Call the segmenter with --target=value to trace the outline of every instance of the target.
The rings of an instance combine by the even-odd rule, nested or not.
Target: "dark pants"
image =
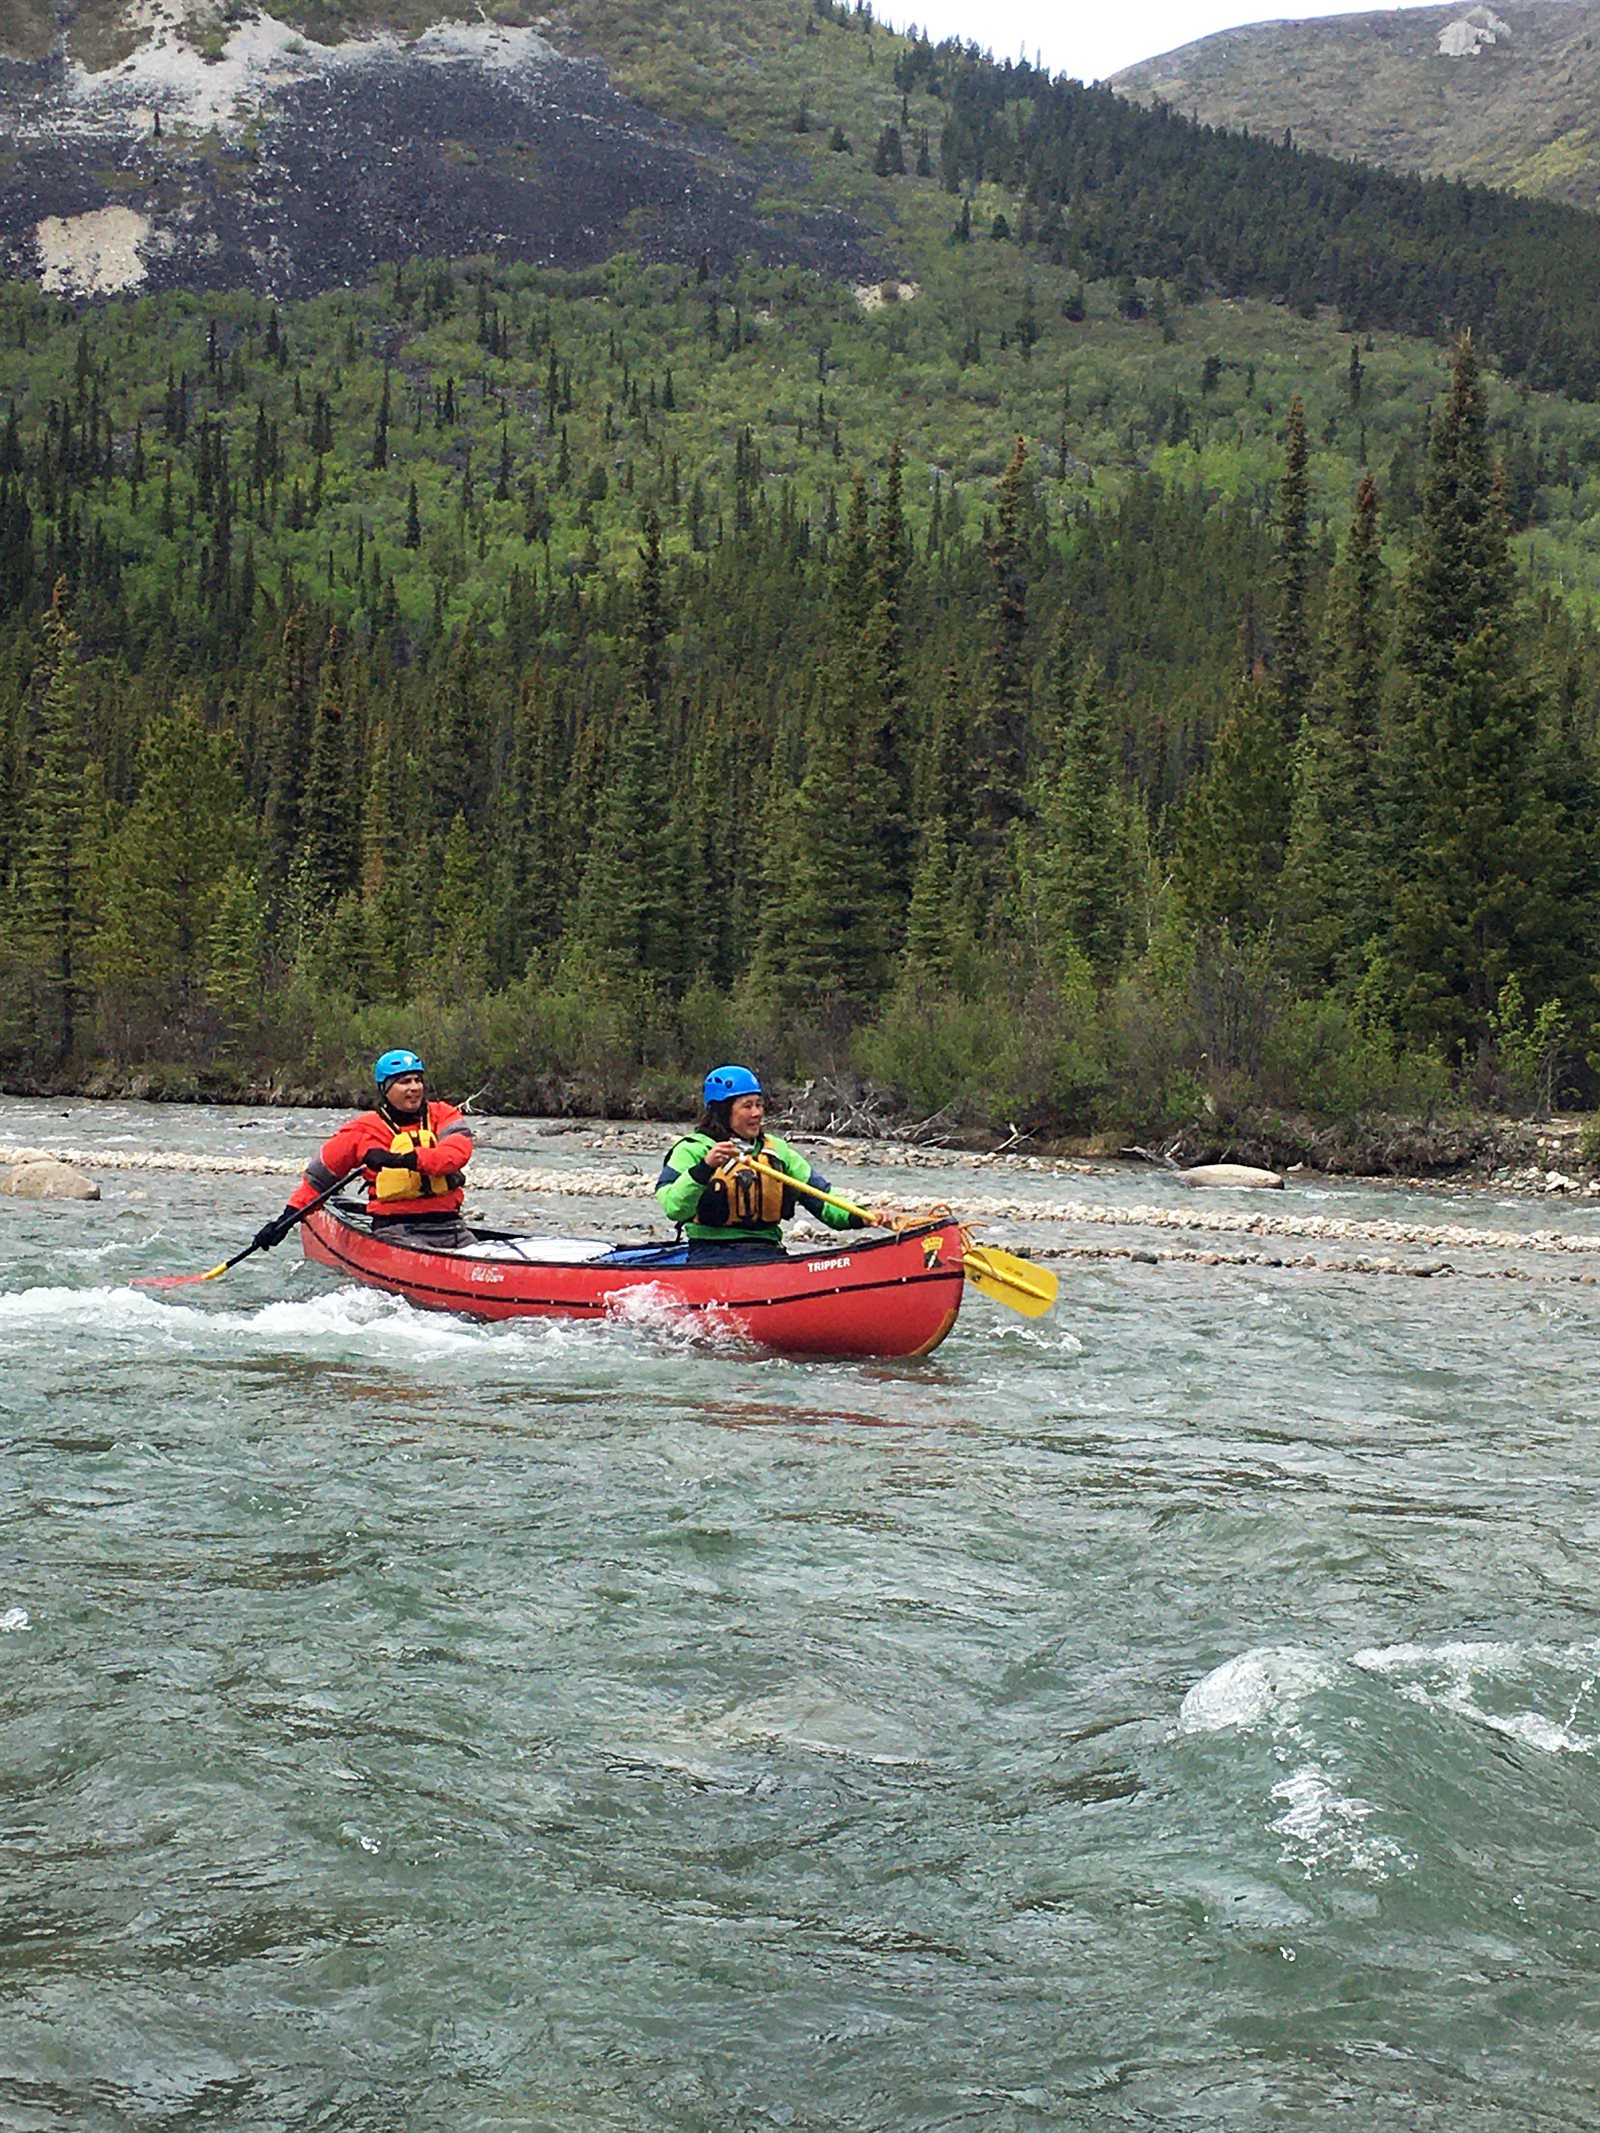
[[[785,1260],[789,1256],[780,1244],[757,1241],[747,1241],[723,1243],[705,1240],[692,1240],[687,1243],[685,1264],[692,1266],[739,1266]]]
[[[372,1218],[373,1235],[386,1242],[413,1248],[444,1251],[462,1250],[477,1241],[475,1234],[461,1220],[456,1213],[435,1216],[386,1217],[374,1214]]]

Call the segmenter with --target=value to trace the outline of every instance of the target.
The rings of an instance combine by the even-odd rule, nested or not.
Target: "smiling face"
[[[420,1113],[424,1100],[425,1084],[424,1077],[418,1073],[408,1073],[394,1078],[384,1087],[384,1100],[391,1111],[401,1117],[413,1117]]]
[[[761,1094],[747,1094],[733,1099],[729,1109],[729,1132],[740,1140],[754,1141],[760,1136],[764,1117],[764,1105]]]

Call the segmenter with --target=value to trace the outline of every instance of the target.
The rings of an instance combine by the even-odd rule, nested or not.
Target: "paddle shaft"
[[[361,1174],[364,1166],[358,1166],[337,1179],[302,1208],[296,1211],[290,1229],[299,1226],[308,1216],[322,1207],[337,1193]],[[225,1263],[221,1271],[236,1264],[259,1248],[253,1240],[244,1250]]]
[[[870,1223],[874,1219],[870,1212],[833,1193],[802,1182],[753,1155],[742,1158],[762,1174],[775,1179],[798,1192]],[[968,1245],[967,1252],[973,1263],[974,1273],[986,1273],[1001,1283],[1046,1304],[1054,1300],[1053,1291],[1008,1271],[1003,1272],[995,1266],[982,1246]]]
[[[185,1276],[158,1276],[135,1280],[131,1286],[172,1286],[192,1284],[216,1279],[264,1247],[253,1239],[242,1250],[223,1262],[201,1273]],[[296,1227],[360,1174],[359,1167],[336,1180],[302,1209],[297,1210],[290,1228]]]
[[[871,1223],[873,1218],[870,1212],[833,1193],[803,1182],[750,1153],[740,1159],[760,1173],[819,1202],[830,1205],[867,1223]]]

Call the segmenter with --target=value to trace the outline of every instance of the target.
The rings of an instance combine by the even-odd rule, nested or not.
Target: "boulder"
[[[60,1199],[78,1201],[100,1200],[102,1190],[95,1181],[71,1165],[52,1158],[35,1158],[0,1167],[0,1194],[31,1200]]]
[[[1235,1188],[1284,1189],[1284,1178],[1276,1172],[1251,1166],[1224,1162],[1196,1166],[1177,1173],[1178,1182],[1194,1186]]]

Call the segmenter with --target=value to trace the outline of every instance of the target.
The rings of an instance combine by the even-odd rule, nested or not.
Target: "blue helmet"
[[[747,1096],[762,1094],[761,1084],[754,1073],[743,1065],[729,1064],[712,1070],[705,1076],[703,1095],[706,1104]]]
[[[424,1061],[413,1051],[404,1048],[386,1051],[375,1060],[374,1081],[381,1091],[394,1079],[411,1074],[425,1074]]]

